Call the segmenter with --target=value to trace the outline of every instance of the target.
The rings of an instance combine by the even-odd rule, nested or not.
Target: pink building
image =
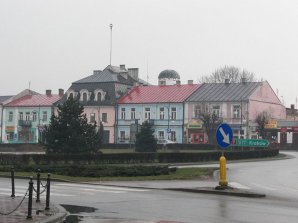
[[[284,120],[286,117],[286,109],[281,102],[267,81],[261,82],[247,82],[243,79],[241,83],[229,83],[227,80],[226,83],[205,83],[188,99],[185,106],[186,120],[185,130],[192,143],[206,143],[207,141],[203,128],[202,123],[199,118],[201,113],[206,111],[213,112],[222,117],[224,122],[230,124],[233,130],[234,137],[253,138],[258,138],[256,117],[263,112],[265,112],[270,115],[270,120]]]

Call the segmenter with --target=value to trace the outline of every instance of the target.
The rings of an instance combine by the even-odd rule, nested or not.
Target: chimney
[[[231,83],[230,82],[230,79],[228,78],[226,78],[224,83],[227,84]]]
[[[128,75],[134,79],[134,80],[138,80],[139,68],[128,68]]]
[[[188,84],[190,85],[193,84],[193,80],[188,80]]]
[[[123,64],[120,65],[120,70],[125,70],[125,65]]]
[[[181,81],[180,80],[176,80],[176,85],[181,85]]]
[[[247,82],[247,78],[243,77],[242,79],[241,77],[241,82],[242,84],[246,84]]]
[[[60,88],[58,91],[59,93],[59,97],[63,97],[64,93],[64,90]]]
[[[295,105],[293,104],[290,105],[291,110],[294,110],[295,109]]]
[[[93,73],[93,75],[97,75],[101,73],[103,71],[99,70],[94,70]]]
[[[51,96],[51,90],[46,90],[46,96]]]

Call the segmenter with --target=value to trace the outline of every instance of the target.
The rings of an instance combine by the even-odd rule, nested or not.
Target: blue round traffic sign
[[[229,124],[224,123],[220,125],[219,125],[216,132],[216,137],[218,145],[222,148],[226,148],[230,146],[232,143],[233,137],[233,133],[232,129]]]

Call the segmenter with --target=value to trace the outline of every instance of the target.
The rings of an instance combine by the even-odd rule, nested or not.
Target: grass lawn
[[[52,179],[59,180],[68,181],[79,182],[106,181],[134,181],[157,180],[179,180],[206,179],[212,177],[213,171],[217,168],[177,168],[177,171],[168,175],[149,176],[125,177],[74,177],[59,175],[52,174],[51,177]],[[36,173],[30,172],[15,172],[15,176],[20,177],[28,177],[28,181],[30,176],[32,176],[36,179]],[[0,172],[0,176],[10,176],[10,172]],[[41,176],[44,181],[47,177],[47,173],[42,173]]]

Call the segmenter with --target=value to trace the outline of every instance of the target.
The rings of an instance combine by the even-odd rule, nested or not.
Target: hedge
[[[18,164],[35,165],[57,165],[61,164],[66,165],[83,165],[106,164],[133,164],[156,163],[181,163],[194,162],[217,161],[221,155],[223,151],[212,151],[210,152],[197,153],[185,152],[161,153],[132,153],[110,154],[92,154],[94,155],[86,154],[67,155],[55,154],[23,154],[19,155],[5,154],[0,154],[0,165],[14,165]],[[241,159],[271,157],[279,154],[279,149],[256,149],[258,150],[244,151],[225,151],[225,157],[229,160]]]

